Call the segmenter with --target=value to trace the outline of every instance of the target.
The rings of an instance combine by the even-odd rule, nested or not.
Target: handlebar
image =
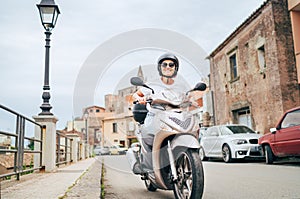
[[[147,99],[146,102],[147,103],[151,104],[153,101],[152,99]],[[132,102],[134,103],[132,104],[139,104],[139,101],[137,100]]]

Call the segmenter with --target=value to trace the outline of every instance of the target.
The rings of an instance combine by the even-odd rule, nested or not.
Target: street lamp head
[[[58,16],[60,13],[58,6],[55,4],[54,0],[41,0],[40,4],[37,4],[37,6],[39,10],[41,20],[42,24],[46,31],[51,31],[55,26]]]
[[[87,108],[84,112],[84,116],[83,114],[85,120],[87,120],[89,116],[89,114]]]

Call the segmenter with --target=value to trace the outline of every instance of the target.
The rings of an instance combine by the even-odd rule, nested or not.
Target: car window
[[[230,130],[231,132],[231,134],[244,134],[251,133],[255,134],[255,132],[253,130],[246,126],[226,126],[224,129],[224,133],[229,133]]]
[[[287,113],[281,124],[281,128],[286,128],[294,126],[296,126],[300,125],[300,110],[298,110],[291,112]]]
[[[221,127],[220,132],[221,130],[221,135],[232,135],[233,133],[229,128],[225,127]]]
[[[218,136],[219,135],[218,128],[216,127],[211,127],[209,128],[208,128],[206,132],[205,131],[204,136]]]

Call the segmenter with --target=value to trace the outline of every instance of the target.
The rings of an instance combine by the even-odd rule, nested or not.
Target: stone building
[[[112,113],[110,112],[106,112],[105,108],[99,106],[93,105],[95,106],[90,106],[83,109],[82,116],[72,121],[68,121],[66,130],[64,131],[69,132],[75,130],[82,133],[84,135],[82,139],[84,141],[88,140],[88,143],[92,146],[100,145],[102,137],[103,127],[103,119],[112,115]]]
[[[132,104],[131,96],[137,89],[137,87],[135,86],[130,86],[123,88],[118,90],[118,91],[117,95],[111,94],[105,95],[105,106],[106,112],[114,112],[117,114],[123,113],[127,114],[131,114],[128,112],[131,112]],[[137,76],[144,80],[144,76],[143,71],[141,66],[140,65],[137,71]]]
[[[222,43],[209,55],[210,67],[210,89],[213,93],[214,105],[214,124],[239,123],[245,124],[262,133],[267,133],[270,127],[274,127],[281,114],[288,109],[300,105],[299,76],[300,67],[296,63],[290,13],[289,13],[287,0],[267,0],[255,11]]]
[[[122,145],[128,148],[133,142],[137,141],[136,137],[134,132],[136,128],[132,113],[132,104],[133,106],[132,94],[137,90],[133,85],[129,87],[118,90],[118,95],[112,95],[110,94],[105,96],[105,101],[108,102],[108,105],[112,105],[117,108],[112,113],[112,115],[103,119],[103,126],[104,124],[103,133],[104,131],[103,138],[103,145]],[[106,110],[111,110],[112,108],[106,105],[105,104]]]
[[[121,145],[125,147],[129,147],[132,143],[137,141],[134,133],[135,127],[135,123],[133,120],[132,115],[128,115],[123,113],[119,114],[115,114],[110,117],[107,117],[103,119],[103,125],[104,129],[103,134],[102,145],[104,146]]]
[[[108,146],[115,145],[122,145],[128,148],[132,143],[137,141],[135,134],[136,124],[133,118],[132,111],[131,112],[133,103],[132,94],[137,90],[136,86],[129,86],[118,90],[118,95],[109,94],[105,96],[105,105],[106,111],[111,112],[112,115],[103,119],[103,128],[102,145]],[[137,70],[137,75],[143,79],[144,77],[141,66]]]

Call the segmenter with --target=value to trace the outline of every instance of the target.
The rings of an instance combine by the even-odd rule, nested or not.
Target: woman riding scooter
[[[134,95],[137,101],[133,107],[133,117],[138,123],[136,131],[137,138],[141,144],[129,149],[126,154],[130,167],[134,174],[140,175],[148,191],[156,191],[157,189],[168,190],[173,190],[176,199],[197,199],[202,197],[204,186],[204,176],[202,163],[199,154],[199,150],[200,146],[198,141],[199,119],[198,115],[200,111],[198,104],[191,97],[195,91],[205,91],[207,85],[202,82],[197,83],[193,89],[188,89],[185,83],[179,83],[179,79],[175,79],[179,66],[178,60],[176,56],[168,53],[159,58],[157,67],[160,75],[160,78],[152,83],[144,83],[142,79],[138,77],[132,77],[130,81],[132,85],[141,87]]]
[[[179,67],[179,63],[178,58],[174,55],[170,53],[166,53],[159,57],[157,64],[157,69],[159,73],[160,77],[155,81],[146,84],[153,89],[153,91],[145,87],[141,87],[133,96],[140,104],[146,104],[146,100],[149,99],[153,100],[152,106],[154,106],[156,100],[161,99],[162,91],[169,91],[179,102],[184,97],[186,92],[189,88],[184,84],[174,79],[176,78]],[[154,136],[160,129],[159,125],[157,125],[159,122],[154,112],[148,112],[143,126],[142,133],[142,144],[143,148],[142,153],[141,167],[142,171],[152,170],[152,148]]]

